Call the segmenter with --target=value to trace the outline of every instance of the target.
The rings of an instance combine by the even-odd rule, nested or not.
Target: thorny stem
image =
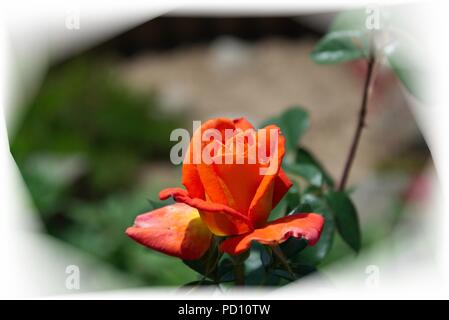
[[[282,263],[286,270],[294,280],[297,278],[295,274],[291,268],[288,261],[285,257],[280,248],[278,245],[274,245],[272,246],[271,247],[273,252],[279,259],[281,263]]]
[[[368,60],[368,65],[367,74],[365,80],[362,100],[358,118],[358,121],[356,129],[344,168],[338,189],[340,191],[344,191],[346,186],[349,175],[356,153],[359,143],[362,131],[365,126],[365,122],[367,113],[368,98],[371,90],[372,81],[373,77],[373,73],[375,62],[375,57],[372,52]]]

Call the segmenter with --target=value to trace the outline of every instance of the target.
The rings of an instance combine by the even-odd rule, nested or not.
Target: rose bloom
[[[126,230],[127,235],[136,241],[152,249],[187,260],[199,259],[210,247],[213,234],[227,237],[220,245],[220,250],[234,256],[249,249],[253,240],[266,245],[276,245],[285,241],[290,237],[305,238],[310,246],[315,244],[320,236],[324,221],[321,215],[313,213],[296,213],[267,223],[270,213],[283,197],[292,185],[289,179],[281,168],[282,159],[285,152],[285,139],[277,126],[271,125],[261,130],[257,130],[244,118],[236,119],[218,118],[207,121],[194,134],[186,154],[182,169],[182,183],[185,188],[169,188],[161,191],[159,197],[163,200],[172,197],[177,203],[160,208],[138,216],[133,226]],[[208,151],[212,161],[195,161],[197,150],[193,147],[200,145],[203,151]],[[211,128],[221,133],[218,139],[204,139],[204,135]],[[255,154],[259,155],[256,162],[249,158]],[[273,140],[272,129],[277,139]],[[243,148],[238,146],[243,140]],[[226,159],[234,159],[230,164]],[[234,130],[232,135],[228,134],[230,130]]]

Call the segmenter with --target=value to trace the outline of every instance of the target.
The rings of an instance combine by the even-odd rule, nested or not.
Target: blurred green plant
[[[135,180],[134,172],[141,162],[150,159],[166,159],[171,146],[164,137],[169,137],[171,131],[181,125],[180,116],[167,115],[162,112],[155,94],[143,95],[134,93],[121,84],[107,68],[107,64],[99,59],[93,60],[85,57],[81,57],[55,68],[49,73],[38,94],[30,104],[26,106],[21,123],[11,140],[11,151],[21,170],[31,164],[27,163],[30,158],[48,154],[60,156],[82,156],[85,172],[89,178],[84,181],[83,192],[92,192],[91,196],[105,195],[118,188],[128,188]]]
[[[424,101],[428,98],[423,89],[429,78],[429,71],[425,64],[425,54],[423,46],[418,41],[410,28],[410,21],[404,19],[401,7],[376,7],[376,8],[345,11],[337,15],[328,31],[317,44],[311,54],[311,58],[318,64],[336,64],[359,59],[369,59],[371,55],[375,55],[378,61],[382,61],[384,56],[388,65],[408,91],[417,98]],[[368,22],[373,19],[377,19],[372,23]]]
[[[141,172],[150,160],[169,160],[170,143],[169,135],[173,129],[183,126],[183,115],[164,113],[155,94],[139,94],[132,91],[119,81],[109,68],[111,61],[98,57],[83,56],[51,68],[36,97],[23,108],[22,119],[10,138],[11,151],[46,228],[49,233],[115,266],[140,280],[142,284],[159,285],[178,285],[195,278],[194,273],[175,261],[161,254],[146,251],[143,247],[135,246],[123,231],[134,219],[136,215],[152,208],[139,184]]]

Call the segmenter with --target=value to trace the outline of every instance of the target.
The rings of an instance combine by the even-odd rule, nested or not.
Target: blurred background
[[[245,116],[256,125],[294,105],[300,105],[310,113],[311,125],[302,143],[316,155],[335,179],[339,178],[355,127],[366,66],[363,62],[324,66],[314,64],[309,57],[314,45],[325,32],[334,15],[330,14],[272,17],[161,17],[145,23],[87,51],[55,63],[49,70],[36,94],[23,106],[16,125],[8,128],[12,154],[27,186],[45,232],[102,268],[95,268],[83,290],[99,290],[128,287],[180,285],[196,279],[197,275],[178,260],[144,248],[125,236],[124,230],[133,223],[135,216],[149,210],[160,188],[180,186],[181,170],[169,162],[170,132],[177,127],[191,130],[192,120],[204,120],[219,116],[238,117]],[[430,197],[430,184],[434,174],[429,151],[410,110],[407,98],[395,76],[386,68],[378,68],[369,109],[367,124],[350,178],[350,185],[356,187],[353,196],[361,217],[364,250],[386,241],[394,232],[412,234],[419,231],[423,213],[421,209]],[[320,267],[355,255],[337,237],[330,254]],[[100,281],[98,275],[107,269],[110,276]]]

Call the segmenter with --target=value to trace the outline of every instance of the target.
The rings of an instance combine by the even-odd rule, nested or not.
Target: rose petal
[[[264,128],[266,136],[258,137],[266,139],[267,154],[271,157],[276,156],[276,158],[270,160],[270,165],[273,160],[277,160],[277,163],[272,163],[273,167],[272,172],[266,172],[270,174],[264,175],[250,204],[248,216],[255,228],[262,227],[266,222],[271,211],[289,189],[292,184],[280,168],[285,151],[285,139],[281,132],[280,128],[274,125],[271,125]],[[278,142],[276,146],[276,150],[270,148],[270,130],[277,130],[278,134]],[[277,185],[278,177],[282,173],[281,182],[287,182],[288,184],[281,184]]]
[[[233,120],[233,121],[236,128],[239,129],[245,130],[250,129],[254,129],[253,125],[244,117],[236,119]]]
[[[197,210],[185,204],[179,203],[166,206],[138,216],[135,220],[134,226],[130,227],[126,230],[126,234],[134,240],[145,246],[160,252],[173,256],[188,260],[192,260],[199,259],[208,249],[210,245],[212,235],[205,224],[203,223]]]
[[[205,199],[205,192],[197,168],[196,164],[192,163],[191,159],[190,162],[184,160],[182,167],[182,183],[193,197],[198,198]],[[193,149],[191,145],[189,145],[186,157],[193,159]]]
[[[194,133],[191,141],[189,145],[187,154],[184,160],[183,167],[183,173],[182,182],[188,191],[191,197],[197,198],[205,200],[207,198],[212,201],[224,204],[228,204],[227,196],[216,176],[211,165],[203,163],[202,152],[208,144],[216,142],[217,141],[203,141],[202,137],[205,131],[209,129],[215,129],[219,131],[222,139],[219,143],[224,144],[225,134],[225,129],[235,129],[234,123],[231,119],[223,118],[218,118],[207,121],[198,129]]]
[[[225,146],[226,152],[232,156],[232,163],[226,164],[226,153],[218,155],[214,160],[214,170],[219,178],[222,182],[223,188],[228,195],[228,206],[242,213],[247,214],[252,200],[263,178],[259,171],[260,166],[257,162],[257,153],[253,151],[252,157],[254,157],[253,162],[250,161],[248,153],[248,142],[242,149],[237,151],[237,145],[244,143],[245,139],[254,141],[254,150],[256,150],[255,146],[257,134],[253,129],[246,129],[246,131],[241,131],[232,138],[227,141]],[[238,152],[241,152],[239,160],[237,156]],[[221,162],[217,162],[217,158],[221,158]]]
[[[188,191],[178,188],[168,188],[160,192],[159,196],[162,200],[173,197],[176,202],[184,203],[199,210],[202,220],[209,228],[211,232],[219,236],[230,235],[236,235],[245,233],[253,229],[251,223],[247,217],[239,212],[225,205],[206,201],[196,198],[191,198],[187,192]]]
[[[307,240],[309,245],[314,245],[319,239],[322,229],[324,221],[323,217],[321,215],[312,213],[300,213],[278,219],[270,223],[263,228],[257,229],[247,234],[229,238],[222,242],[220,246],[220,251],[233,255],[237,255],[249,249],[253,240],[266,245],[274,245],[279,244],[285,241],[290,237],[303,238]]]
[[[275,207],[280,201],[284,196],[293,184],[285,173],[282,168],[281,168],[275,180],[274,185],[273,198],[272,207],[275,208]]]

